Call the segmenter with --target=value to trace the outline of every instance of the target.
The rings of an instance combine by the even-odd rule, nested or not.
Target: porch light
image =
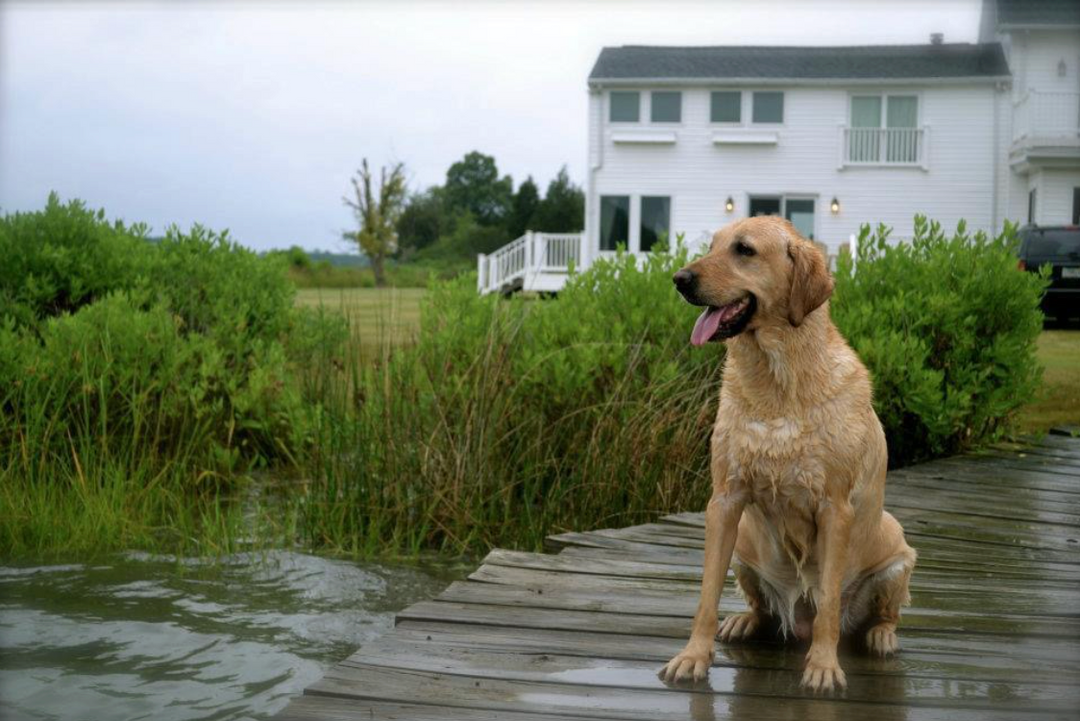
[[[1066,63],[1064,59],[1060,59],[1057,68],[1057,73],[1058,77],[1066,77],[1067,68]]]
[[[735,206],[733,198],[729,196],[726,201],[725,205],[725,209],[727,213],[733,213]]]
[[[831,202],[830,207],[831,213],[835,215],[840,212],[840,203],[838,199],[834,197]]]

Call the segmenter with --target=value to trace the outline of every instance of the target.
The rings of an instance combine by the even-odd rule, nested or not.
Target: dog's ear
[[[788,301],[788,319],[792,326],[799,326],[807,315],[827,301],[833,292],[833,281],[827,269],[823,255],[817,247],[806,241],[796,240],[789,244],[789,255],[793,262],[792,278]]]

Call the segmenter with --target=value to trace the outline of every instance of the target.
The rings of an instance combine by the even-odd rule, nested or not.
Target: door
[[[796,199],[785,199],[785,216],[795,227],[801,235],[810,240],[814,240],[814,199]]]

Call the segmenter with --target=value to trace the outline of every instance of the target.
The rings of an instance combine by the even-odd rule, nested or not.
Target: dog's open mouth
[[[691,335],[691,343],[695,346],[700,346],[712,341],[718,341],[735,336],[744,330],[756,307],[756,302],[753,294],[749,294],[740,299],[719,307],[708,306],[697,320]]]

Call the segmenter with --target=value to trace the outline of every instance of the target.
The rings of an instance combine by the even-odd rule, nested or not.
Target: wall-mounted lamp
[[[1057,68],[1057,73],[1058,77],[1066,77],[1067,68],[1066,63],[1064,59],[1060,59]]]
[[[733,198],[729,196],[726,201],[725,205],[725,209],[727,213],[733,213],[735,206]]]
[[[838,199],[834,197],[831,202],[830,207],[832,214],[838,214],[840,211],[840,203]]]

